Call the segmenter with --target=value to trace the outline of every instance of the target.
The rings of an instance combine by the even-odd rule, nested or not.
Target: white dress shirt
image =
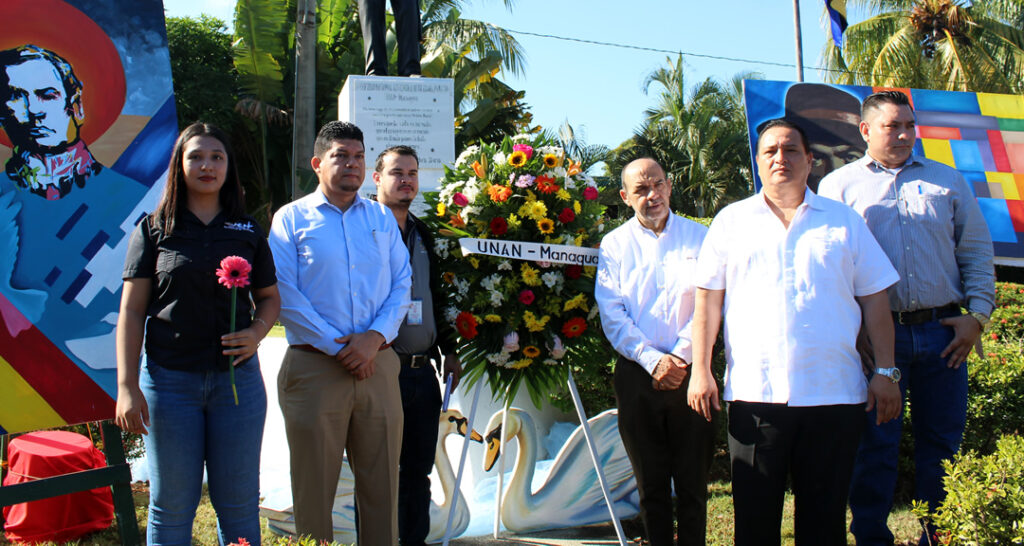
[[[786,403],[792,407],[865,403],[867,385],[855,344],[861,321],[861,310],[855,298],[883,291],[898,280],[898,275],[859,215],[847,206],[807,191],[788,228],[769,208],[762,193],[725,207],[714,219],[701,251],[696,274],[697,287],[725,291],[723,310],[727,367],[723,399],[754,402]]]
[[[394,339],[410,303],[411,272],[408,252],[393,214],[385,206],[358,196],[350,207],[344,212],[330,203],[322,192],[318,190],[279,209],[273,219],[269,240],[275,263],[281,300],[281,321],[285,327],[289,344],[309,344],[328,354],[335,355],[344,345],[333,341],[337,337],[374,330],[382,334],[388,343]]]
[[[691,329],[695,292],[693,276],[699,251],[707,229],[702,225],[670,213],[664,229],[659,235],[642,226],[635,217],[606,235],[601,243],[595,297],[598,303],[604,333],[617,352],[644,367],[649,373],[653,372],[659,360],[669,352],[688,362],[692,362]]]

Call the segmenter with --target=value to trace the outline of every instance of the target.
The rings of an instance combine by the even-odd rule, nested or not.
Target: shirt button
[[[908,246],[904,248],[906,248],[906,250],[910,250],[910,247]]]
[[[912,278],[914,276],[911,272],[910,274],[909,272],[908,277]]]

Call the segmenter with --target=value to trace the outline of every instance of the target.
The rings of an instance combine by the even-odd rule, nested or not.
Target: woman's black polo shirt
[[[222,259],[232,255],[243,257],[252,265],[249,286],[237,289],[236,331],[250,326],[253,306],[249,290],[268,287],[276,283],[276,273],[271,253],[265,236],[258,224],[248,216],[232,222],[221,212],[207,226],[188,210],[179,213],[173,233],[166,235],[152,222],[152,214],[143,219],[134,231],[128,245],[123,278],[152,278],[153,282],[147,313],[145,344],[148,361],[170,369],[200,371],[228,369],[228,357],[222,354],[221,336],[229,332],[230,320],[230,290],[217,282],[216,272]]]

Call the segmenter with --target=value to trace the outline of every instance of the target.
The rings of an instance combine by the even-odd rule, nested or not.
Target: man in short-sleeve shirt
[[[711,374],[711,350],[723,317],[727,366],[723,399],[729,402],[729,445],[732,464],[736,544],[778,544],[787,476],[791,476],[795,502],[795,536],[797,545],[845,544],[845,511],[848,486],[865,407],[879,406],[879,419],[891,419],[899,409],[899,391],[895,384],[878,374],[868,386],[855,345],[862,316],[876,348],[877,365],[892,367],[892,327],[885,290],[899,278],[862,220],[850,207],[814,195],[805,185],[812,161],[802,129],[784,120],[767,122],[759,135],[756,160],[763,187],[760,193],[723,209],[713,221],[701,250],[695,279],[698,286],[693,330],[694,362],[688,396],[691,407],[706,416],[718,406],[717,387]]]
[[[356,195],[366,172],[362,132],[350,122],[329,122],[318,133],[312,165],[320,183],[316,191],[285,206],[274,215],[269,242],[274,255],[282,301],[281,318],[289,344],[278,378],[279,400],[284,418],[290,453],[291,479],[297,533],[319,540],[333,541],[332,509],[345,450],[354,475],[360,544],[397,544],[397,487],[403,416],[398,380],[400,363],[391,346],[409,305],[410,277],[409,258],[394,217],[386,207]]]

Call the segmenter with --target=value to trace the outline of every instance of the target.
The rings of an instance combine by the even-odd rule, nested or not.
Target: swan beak
[[[468,418],[456,419],[457,427],[457,433],[465,437],[467,434],[468,422]],[[483,443],[483,438],[476,430],[471,430],[469,436],[470,440],[480,443]]]
[[[483,464],[485,472],[492,469],[500,453],[501,442],[500,438],[501,434],[501,427],[500,425],[487,434],[485,443],[486,449]]]

